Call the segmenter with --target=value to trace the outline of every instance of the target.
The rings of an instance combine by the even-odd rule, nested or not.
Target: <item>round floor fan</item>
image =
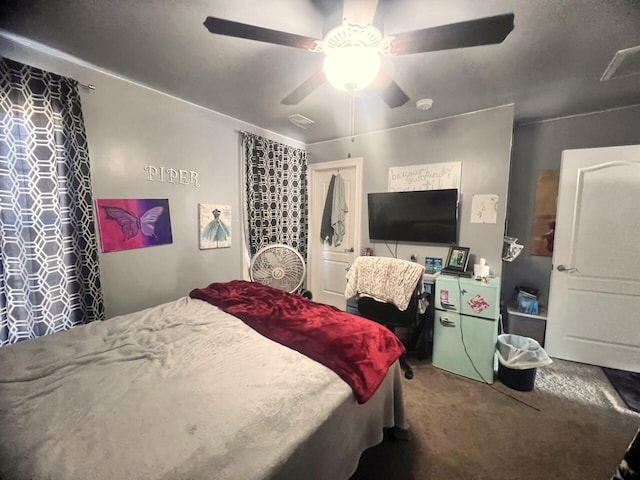
[[[289,246],[277,244],[278,245],[269,245],[259,250],[252,258],[249,271],[251,280],[269,286],[292,293],[297,293],[303,283],[306,273],[306,266],[303,257],[293,248]]]

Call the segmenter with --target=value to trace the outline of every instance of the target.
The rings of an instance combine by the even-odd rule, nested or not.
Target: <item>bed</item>
[[[346,479],[355,471],[361,452],[381,441],[384,427],[406,428],[402,395],[401,374],[397,359],[403,351],[395,347],[396,337],[377,324],[306,299],[247,282],[236,281],[200,288],[173,302],[0,349],[0,478],[13,480],[132,479]],[[335,360],[337,348],[312,346],[306,354],[299,353],[311,339],[283,328],[283,318],[290,318],[295,328],[306,315],[324,331],[337,330],[343,345],[363,343],[366,358],[382,356],[374,361],[359,359],[355,374],[343,371],[348,360]],[[268,337],[292,336],[297,345],[287,347]],[[377,363],[378,374],[363,370],[367,363]],[[269,316],[256,321],[259,310],[270,309]],[[214,301],[207,297],[213,287],[220,298]],[[276,325],[276,332],[259,330],[270,324]],[[312,359],[324,350],[329,359]],[[307,310],[319,306],[322,310],[308,316]],[[339,329],[349,323],[346,335]],[[241,299],[251,292],[249,301]]]

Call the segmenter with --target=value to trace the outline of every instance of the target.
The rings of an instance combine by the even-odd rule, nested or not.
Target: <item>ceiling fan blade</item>
[[[514,14],[512,13],[433,27],[392,35],[394,38],[391,43],[393,55],[403,55],[491,44],[501,43],[514,28]]]
[[[409,97],[387,73],[381,70],[376,79],[372,84],[370,88],[373,91],[391,108],[400,107],[409,101]]]
[[[325,74],[322,68],[321,68],[283,99],[281,103],[285,105],[296,105],[311,93],[322,85],[326,80]]]
[[[378,4],[378,0],[343,0],[343,13],[342,18],[345,19],[350,23],[362,26],[373,24]]]
[[[205,20],[204,25],[211,33],[246,39],[310,50],[315,47],[317,40],[309,37],[289,33],[218,18],[209,16]]]

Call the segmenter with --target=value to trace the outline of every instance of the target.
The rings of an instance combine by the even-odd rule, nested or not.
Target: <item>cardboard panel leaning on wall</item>
[[[471,266],[476,258],[485,257],[493,273],[500,276],[502,269],[501,255],[505,223],[513,123],[513,104],[491,109],[384,131],[356,136],[354,143],[348,138],[308,145],[310,163],[324,162],[359,156],[364,158],[363,212],[362,229],[363,247],[371,246],[368,237],[367,193],[387,191],[389,168],[395,166],[414,165],[424,163],[462,162],[459,245],[471,248]],[[496,224],[470,223],[472,198],[474,194],[497,194],[499,198]],[[449,247],[419,244],[398,244],[398,258],[409,260],[414,253],[421,262],[426,256],[446,259]],[[374,244],[377,256],[392,256],[390,252],[382,241]],[[393,251],[395,244],[387,243]]]

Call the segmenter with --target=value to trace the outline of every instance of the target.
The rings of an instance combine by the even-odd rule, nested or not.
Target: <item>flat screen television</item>
[[[456,244],[458,239],[458,189],[444,189],[440,190],[410,191],[375,193],[368,193],[368,211],[369,239],[373,240],[439,244]]]

